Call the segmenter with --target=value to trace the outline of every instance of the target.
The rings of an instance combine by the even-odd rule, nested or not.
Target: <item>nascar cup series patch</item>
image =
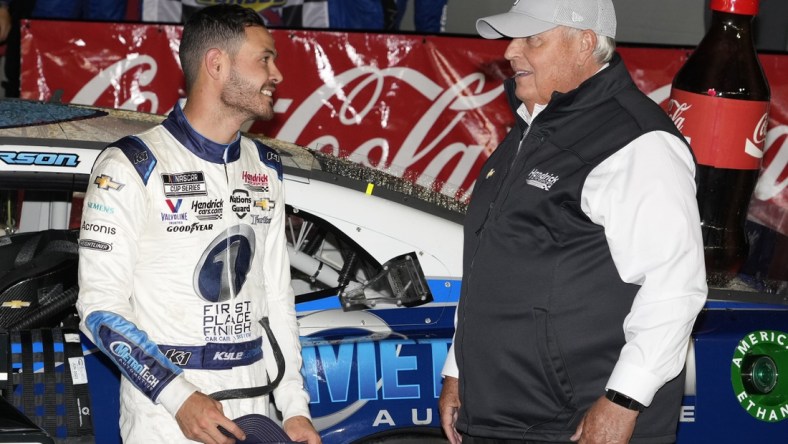
[[[750,415],[759,420],[767,422],[778,422],[788,418],[788,333],[769,330],[763,330],[750,333],[740,340],[734,353],[731,366],[731,379],[735,395],[740,404]]]

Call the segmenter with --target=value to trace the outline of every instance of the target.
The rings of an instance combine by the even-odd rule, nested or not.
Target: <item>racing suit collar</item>
[[[175,107],[162,124],[184,147],[195,155],[202,159],[212,163],[221,164],[232,162],[238,160],[240,156],[240,131],[236,136],[235,140],[228,144],[223,144],[217,143],[205,137],[198,132],[191,126],[183,112],[180,103],[176,103]]]

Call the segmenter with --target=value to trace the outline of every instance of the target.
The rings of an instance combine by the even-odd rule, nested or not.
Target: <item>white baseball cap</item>
[[[509,12],[490,16],[478,19],[476,23],[476,29],[481,36],[488,39],[529,37],[546,31],[560,25],[581,29],[590,29],[600,35],[615,38],[616,30],[616,20],[614,6],[611,0],[516,0],[513,6]]]

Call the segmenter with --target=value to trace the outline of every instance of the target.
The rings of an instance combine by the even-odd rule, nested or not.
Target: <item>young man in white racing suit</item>
[[[185,26],[180,51],[189,97],[183,109],[178,105],[161,125],[114,143],[101,154],[93,168],[85,200],[80,237],[79,306],[83,331],[117,364],[124,376],[121,386],[121,434],[125,443],[178,442],[233,443],[218,427],[241,440],[246,434],[230,419],[253,413],[268,414],[268,396],[218,401],[207,395],[224,390],[262,387],[282,374],[274,395],[284,419],[283,427],[292,440],[316,444],[321,441],[309,418],[308,399],[300,373],[301,356],[284,230],[285,212],[281,162],[275,150],[240,135],[240,125],[251,119],[270,119],[273,115],[273,94],[282,77],[275,64],[276,52],[273,38],[254,11],[237,6],[221,5],[200,10]],[[285,363],[284,370],[277,367],[275,353],[261,321],[267,317]]]

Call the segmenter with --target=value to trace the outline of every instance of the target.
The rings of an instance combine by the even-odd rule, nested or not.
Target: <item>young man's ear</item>
[[[204,64],[208,75],[214,79],[218,79],[222,74],[222,72],[225,68],[225,59],[224,54],[219,48],[213,48],[208,50],[204,58]]]

